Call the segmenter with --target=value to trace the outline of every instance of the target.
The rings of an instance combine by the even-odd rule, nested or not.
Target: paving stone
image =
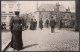
[[[26,45],[26,48],[22,50],[19,51],[79,51],[79,32],[77,32],[65,30],[62,29],[62,30],[55,29],[55,33],[51,33],[50,29],[45,29],[41,30],[39,29],[37,30],[33,30],[35,31],[29,30],[27,30],[23,31],[22,38],[23,38],[23,42],[24,48]],[[8,50],[10,49],[9,47]]]

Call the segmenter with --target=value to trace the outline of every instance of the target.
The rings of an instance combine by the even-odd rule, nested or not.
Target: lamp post
[[[37,6],[36,4],[37,8],[37,17],[36,15],[37,23],[37,29],[39,26],[39,16],[38,5],[38,0],[37,2]]]
[[[20,5],[21,5],[18,0],[17,8],[18,6],[18,11],[20,11]]]
[[[38,10],[38,0],[37,2],[37,12]]]

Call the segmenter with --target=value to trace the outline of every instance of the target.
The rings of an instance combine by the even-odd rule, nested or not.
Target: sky
[[[33,12],[37,10],[37,1],[19,1],[20,4],[21,2],[21,11],[29,13],[29,12]],[[74,11],[75,13],[75,1],[38,1],[38,7],[42,4],[57,4],[55,3],[60,2],[58,3],[64,6],[66,7],[64,8],[68,8],[68,5],[73,13]]]
[[[20,9],[21,13],[26,13],[27,12],[28,13],[33,12],[37,10],[37,1],[19,1],[20,5]],[[75,1],[38,1],[38,7],[42,4],[57,4],[55,3],[60,2],[58,3],[62,5],[66,7],[64,8],[68,8],[68,6],[69,6],[71,10],[71,12],[75,12]],[[6,0],[6,2],[7,2],[7,1]]]

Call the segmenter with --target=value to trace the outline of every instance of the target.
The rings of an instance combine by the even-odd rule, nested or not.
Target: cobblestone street
[[[11,38],[11,32],[9,31],[3,31],[1,32],[2,42],[2,48]]]
[[[80,15],[78,14],[80,9],[79,10],[80,6],[80,5],[78,0],[68,1],[40,1],[36,0],[38,1],[1,1],[1,50],[4,51],[23,51],[21,52],[26,51],[79,51],[79,38],[80,24],[79,26],[80,19]]]
[[[23,41],[24,49],[20,50],[21,51],[79,51],[79,33],[77,32],[69,31],[65,30],[61,30],[55,29],[55,33],[51,33],[50,29],[45,29],[41,30],[39,29],[37,30],[33,30],[35,31],[29,30],[27,30],[23,31],[23,35],[22,33],[23,37]],[[9,47],[7,50],[8,51],[13,51],[13,49]]]

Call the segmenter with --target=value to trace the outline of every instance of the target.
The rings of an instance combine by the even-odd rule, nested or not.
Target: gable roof
[[[46,11],[54,11],[52,10],[56,7],[55,6],[54,4],[44,4],[40,5],[40,6],[38,10],[41,11],[43,11],[43,9]]]
[[[56,9],[56,4],[44,4],[40,5],[40,7],[38,9],[38,11],[52,11]],[[65,10],[66,8],[62,5],[61,4],[59,10],[65,12]]]

